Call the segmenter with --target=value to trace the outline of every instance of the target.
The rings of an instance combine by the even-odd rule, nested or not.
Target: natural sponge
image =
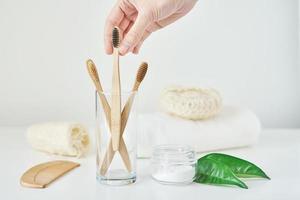
[[[79,123],[67,122],[46,122],[48,123],[35,124],[29,127],[27,131],[27,139],[32,147],[37,150],[38,150],[54,154],[69,156],[75,156],[79,157],[85,154],[88,150],[90,141],[87,129],[86,130],[85,126]]]
[[[205,119],[212,117],[216,115],[220,112],[222,106],[222,102],[220,94],[215,89],[209,88],[184,87],[181,86],[174,86],[164,89],[160,98],[160,104],[162,109],[166,112],[182,118],[194,120],[198,120]]]

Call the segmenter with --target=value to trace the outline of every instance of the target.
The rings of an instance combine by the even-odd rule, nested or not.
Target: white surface
[[[152,153],[152,147],[156,145],[165,144],[174,144],[187,145],[193,147],[196,152],[201,152],[253,145],[257,142],[261,131],[261,127],[260,122],[255,114],[248,109],[231,106],[224,106],[221,112],[215,117],[205,120],[195,121],[182,119],[162,113],[152,113],[140,115],[139,125],[138,146],[138,157],[150,157]]]
[[[79,167],[55,182],[46,189],[32,189],[24,188],[19,185],[19,178],[26,169],[35,164],[46,161],[57,159],[61,159],[61,157],[47,155],[31,150],[25,142],[25,128],[0,128],[0,155],[1,159],[0,172],[0,191],[1,199],[11,200],[20,199],[40,200],[67,199],[77,200],[88,199],[103,200],[108,199],[112,200],[117,199],[159,200],[164,199],[180,200],[187,199],[193,200],[197,199],[248,200],[277,200],[275,199],[296,200],[300,198],[300,176],[299,172],[300,164],[300,130],[272,130],[263,132],[261,140],[258,145],[252,148],[237,149],[223,152],[243,158],[258,164],[273,180],[257,180],[245,181],[249,187],[248,190],[232,187],[221,187],[199,184],[193,184],[185,186],[169,186],[161,185],[150,178],[149,169],[149,160],[138,160],[138,181],[133,185],[118,187],[112,187],[100,185],[95,178],[95,156],[92,152],[88,158],[78,160],[72,159],[81,163],[81,167]]]
[[[255,111],[261,119],[265,127],[300,127],[299,80],[300,72],[297,65],[298,28],[298,0],[200,0],[189,15],[165,29],[153,34],[146,42],[139,56],[129,56],[121,60],[124,86],[132,83],[136,69],[142,60],[149,61],[150,69],[142,87],[141,104],[142,110],[149,111],[156,108],[159,91],[168,84],[177,84],[201,86],[209,85],[220,89],[226,103],[246,105]],[[93,121],[94,101],[92,84],[88,77],[84,62],[88,57],[92,57],[100,69],[106,89],[111,83],[111,57],[104,55],[102,30],[105,17],[116,0],[63,0],[0,0],[0,9],[0,124],[26,124],[51,120],[66,120]]]

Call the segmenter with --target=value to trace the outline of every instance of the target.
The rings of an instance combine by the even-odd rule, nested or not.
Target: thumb
[[[137,45],[141,39],[143,35],[143,34],[150,23],[149,18],[145,17],[147,16],[143,14],[139,14],[136,19],[133,25],[128,32],[124,37],[123,41],[121,43],[120,48],[119,50],[122,55],[126,54],[131,49]]]

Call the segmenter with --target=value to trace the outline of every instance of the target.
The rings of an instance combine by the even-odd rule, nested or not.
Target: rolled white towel
[[[27,131],[27,138],[30,144],[34,149],[46,152],[60,155],[71,156],[80,156],[87,152],[90,142],[88,132],[86,128],[81,124],[77,123],[65,122],[47,122],[49,123],[36,124],[29,127]]]
[[[196,152],[201,152],[247,146],[252,145],[257,142],[261,129],[260,122],[254,113],[247,109],[243,108],[224,106],[221,112],[215,117],[205,120],[197,121],[187,120],[161,113],[144,114],[140,116],[139,124],[138,147],[138,157],[150,157],[152,152],[152,148],[154,145],[165,144],[176,144],[189,145],[194,148]]]

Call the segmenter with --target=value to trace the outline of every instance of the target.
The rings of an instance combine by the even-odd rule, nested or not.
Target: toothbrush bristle
[[[145,62],[141,63],[141,64],[138,70],[138,72],[136,78],[136,79],[138,82],[142,82],[147,72],[148,66],[149,65]]]
[[[112,43],[114,48],[118,48],[120,44],[120,40],[119,29],[116,27],[115,26],[112,32]]]
[[[91,77],[97,81],[99,80],[98,73],[96,67],[94,63],[90,58],[88,61],[87,59],[87,63],[86,61],[87,65],[88,71]]]

